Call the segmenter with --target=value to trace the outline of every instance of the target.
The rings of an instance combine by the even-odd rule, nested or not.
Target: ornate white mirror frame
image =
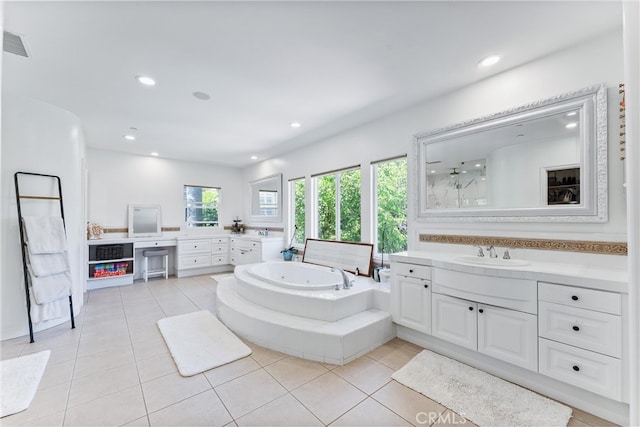
[[[494,114],[415,135],[413,155],[413,191],[417,191],[416,216],[417,221],[447,222],[606,222],[608,218],[607,171],[607,105],[605,84],[585,88]],[[438,157],[464,159],[487,171],[489,166],[462,148],[462,139],[480,141],[484,135],[491,131],[499,133],[510,127],[521,126],[544,121],[549,117],[559,117],[573,111],[577,112],[579,163],[569,165],[578,176],[566,180],[579,183],[579,199],[570,201],[569,194],[555,204],[547,196],[553,186],[547,180],[552,180],[558,168],[540,167],[539,176],[531,177],[541,187],[538,206],[490,206],[491,200],[486,197],[474,206],[462,207],[431,207],[433,195],[428,193],[430,184],[432,193],[435,180],[429,178],[429,174],[436,174],[434,163],[447,163],[435,158],[429,158],[427,149],[432,143],[431,149],[438,147]],[[457,178],[459,171],[450,167],[457,165],[449,162],[449,176]],[[501,150],[515,146],[514,141],[501,146]],[[453,203],[460,205],[462,200],[459,196]],[[462,188],[458,180],[452,188]],[[445,171],[442,180],[448,180]],[[483,182],[485,189],[490,185]]]
[[[282,209],[283,205],[282,200],[282,174],[276,174],[249,182],[250,206],[250,216],[252,221],[261,222],[280,222],[282,219]]]

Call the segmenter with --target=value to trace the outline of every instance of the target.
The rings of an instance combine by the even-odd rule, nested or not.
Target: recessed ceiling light
[[[486,67],[488,67],[494,65],[498,62],[500,61],[501,57],[497,55],[492,55],[483,59],[479,62],[479,66]]]
[[[474,167],[479,167],[483,166],[479,163],[474,165],[476,166]]]
[[[130,134],[126,134],[125,136],[124,134],[124,139],[128,140],[129,141],[133,141],[137,138],[135,136]]]
[[[292,128],[299,128],[301,127],[301,123],[297,122],[291,122],[290,125]]]
[[[201,100],[208,100],[212,97],[206,93],[199,91],[195,91],[197,92],[193,92],[193,96],[198,99]]]
[[[481,180],[485,181],[486,179],[486,177],[482,177]]]
[[[429,172],[433,174],[437,172],[435,170],[431,170],[431,171]]]
[[[138,76],[135,77],[138,82],[146,86],[154,86],[156,83],[154,79],[150,77],[138,75]]]
[[[257,160],[258,158],[258,156],[254,155],[249,158],[252,160]]]
[[[577,127],[577,123],[576,122],[573,122],[569,123],[565,126],[567,129],[571,129]]]
[[[568,113],[567,112],[566,116],[570,116],[568,117],[576,115],[577,113],[576,111],[572,111]]]
[[[151,152],[150,155],[153,156],[159,156],[159,153],[157,152]]]
[[[465,170],[461,171],[461,173],[466,174],[467,172],[468,171]]]

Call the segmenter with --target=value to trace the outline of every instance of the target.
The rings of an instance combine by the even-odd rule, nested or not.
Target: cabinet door
[[[395,323],[426,333],[431,333],[431,296],[430,283],[428,280],[402,276],[394,276],[394,286],[391,293],[392,299],[392,315]]]
[[[536,371],[538,367],[537,334],[537,317],[531,314],[497,307],[478,304],[478,351],[512,364]]]
[[[439,294],[433,293],[432,296],[433,303],[432,308],[432,335],[447,341],[475,350],[477,349],[477,315],[476,317],[477,304],[472,302]]]

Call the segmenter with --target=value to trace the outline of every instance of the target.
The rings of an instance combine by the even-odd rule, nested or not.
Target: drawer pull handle
[[[467,308],[470,310],[468,311],[473,311],[474,308],[471,306]]]
[[[575,295],[571,296],[571,299],[574,301],[578,301],[579,299],[579,297]]]
[[[580,370],[579,366],[575,365],[572,367],[573,370],[577,372],[580,371]]]
[[[425,283],[424,288],[428,288],[428,284],[426,284]]]
[[[579,326],[575,325],[577,326],[573,326],[572,328],[574,331],[578,331],[580,330]]]
[[[410,269],[409,272],[412,273],[415,271],[412,269]]]
[[[482,313],[485,311],[482,309],[477,310],[480,312],[478,313]]]

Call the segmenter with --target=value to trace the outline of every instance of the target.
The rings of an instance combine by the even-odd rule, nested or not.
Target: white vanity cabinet
[[[539,347],[540,373],[617,400],[622,399],[622,342],[623,338],[622,325],[622,296],[618,293],[540,282],[538,286],[539,292]]]
[[[431,333],[431,271],[430,267],[418,265],[401,263],[391,263],[392,279],[391,304],[392,317],[394,322],[400,325],[406,326],[425,333]]]
[[[218,272],[223,268],[229,264],[229,236],[208,236],[206,237],[190,237],[186,239],[178,239],[176,256],[177,260],[177,264],[176,277],[183,277]]]
[[[432,335],[447,341],[531,370],[537,370],[537,317],[531,314],[475,302],[440,294],[432,293],[433,308]]]
[[[533,371],[538,370],[538,343],[536,307],[537,302],[536,281],[528,280],[482,276],[466,273],[435,268],[433,272],[432,309],[432,335],[439,338]]]
[[[282,260],[280,252],[284,247],[283,237],[276,237],[244,236],[239,236],[235,235],[230,238],[230,264],[237,265],[256,263],[265,261]]]

